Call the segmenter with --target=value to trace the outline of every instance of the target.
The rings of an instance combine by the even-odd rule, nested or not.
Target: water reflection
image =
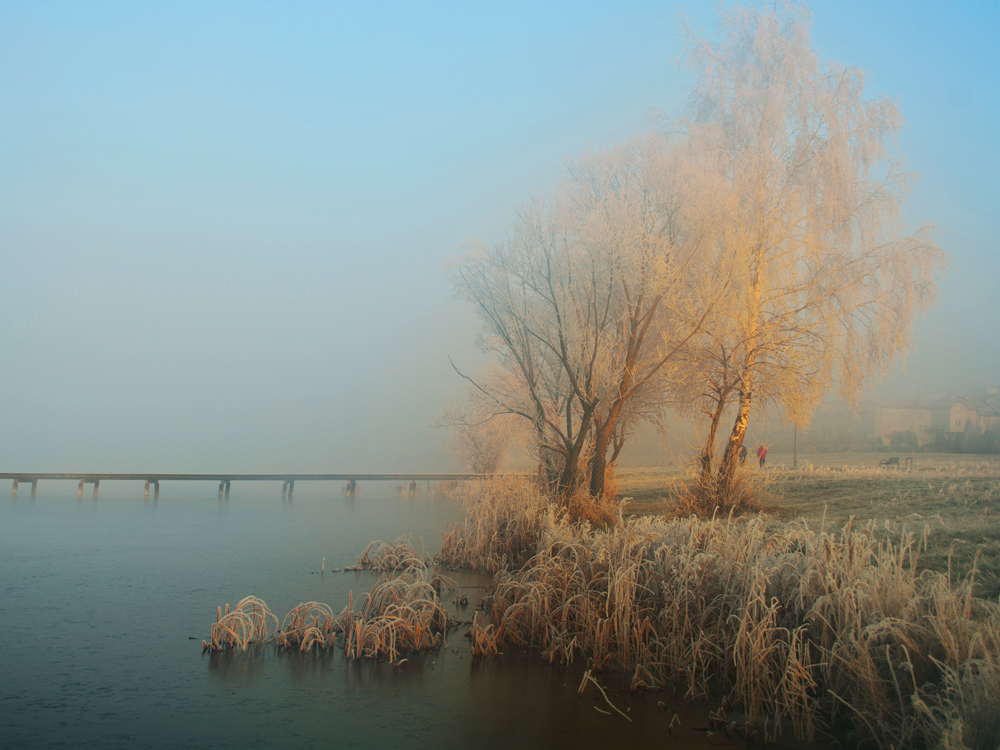
[[[270,654],[271,648],[266,645],[256,645],[248,648],[246,652],[231,650],[219,652],[205,652],[202,657],[208,662],[208,674],[216,681],[239,684],[248,684],[260,678],[264,672],[264,661]]]
[[[673,695],[628,695],[628,677],[600,676],[612,699],[636,724],[596,712],[594,695],[576,696],[584,664],[565,666],[544,664],[537,653],[511,651],[501,660],[474,661],[463,626],[449,630],[444,649],[409,657],[403,666],[348,660],[341,650],[304,653],[263,645],[244,652],[202,653],[201,638],[207,638],[218,607],[252,594],[264,599],[279,618],[301,601],[327,602],[335,612],[370,589],[379,576],[328,572],[353,562],[372,539],[394,540],[406,531],[424,539],[430,555],[448,521],[461,521],[462,501],[448,488],[419,486],[413,498],[372,482],[349,497],[313,484],[297,488],[294,502],[279,503],[273,488],[242,487],[232,503],[218,501],[216,487],[171,487],[163,504],[109,484],[103,502],[71,502],[77,487],[39,491],[36,502],[0,503],[0,622],[18,638],[0,640],[3,747],[169,748],[179,746],[225,748],[352,745],[359,747],[564,747],[605,749],[623,744],[704,747],[706,734],[695,731],[715,706],[689,707]],[[487,580],[473,574],[447,572],[461,587],[441,594],[455,620],[470,620]],[[673,714],[655,710],[660,698],[679,714],[686,734],[669,738],[665,729]],[[316,574],[324,557],[327,573]]]

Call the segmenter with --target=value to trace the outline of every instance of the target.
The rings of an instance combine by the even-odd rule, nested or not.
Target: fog
[[[450,298],[447,264],[472,237],[488,241],[502,236],[520,202],[555,185],[564,157],[611,144],[649,126],[651,108],[679,116],[691,77],[672,63],[682,44],[676,33],[680,4],[512,5],[485,11],[442,5],[363,5],[356,7],[180,4],[151,10],[122,5],[6,3],[0,10],[0,352],[0,464],[8,471],[439,471],[458,468],[434,419],[463,387],[448,358],[474,370],[476,322],[471,310]],[[822,58],[865,68],[870,94],[896,97],[906,122],[899,146],[919,180],[904,214],[909,223],[934,222],[953,261],[936,308],[916,324],[912,355],[867,396],[873,399],[975,389],[1000,381],[996,189],[1000,53],[993,38],[1000,14],[994,2],[948,9],[897,2],[874,10],[864,3],[813,2],[813,44]],[[712,3],[691,3],[685,9],[696,26],[712,26]]]

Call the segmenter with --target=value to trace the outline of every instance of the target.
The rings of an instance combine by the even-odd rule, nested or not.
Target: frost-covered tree
[[[717,488],[723,491],[731,484],[752,410],[771,409],[785,420],[804,426],[822,395],[836,385],[845,401],[854,401],[867,377],[885,372],[894,357],[909,346],[913,318],[936,298],[935,275],[945,260],[926,227],[910,234],[902,230],[898,212],[912,178],[891,153],[901,116],[893,100],[864,98],[862,71],[832,63],[820,64],[810,45],[808,11],[800,4],[778,6],[735,7],[720,14],[721,39],[716,42],[691,35],[689,62],[697,74],[689,121],[671,125],[686,137],[691,157],[714,190],[725,217],[716,235],[720,240],[706,260],[732,270],[733,281],[699,342],[703,356],[691,358],[702,369],[694,390],[712,421],[710,443],[721,416],[731,404],[735,415],[717,472]]]
[[[649,134],[605,153],[587,155],[568,167],[564,182],[549,200],[534,200],[521,210],[505,241],[479,248],[456,265],[453,280],[458,297],[473,303],[483,324],[481,340],[484,350],[494,356],[496,366],[484,379],[466,376],[478,391],[492,401],[498,413],[517,415],[529,425],[542,472],[555,494],[566,496],[585,486],[594,497],[603,495],[606,466],[617,457],[633,424],[662,412],[673,356],[700,325],[699,298],[687,293],[700,239],[686,219],[687,199],[669,138]]]

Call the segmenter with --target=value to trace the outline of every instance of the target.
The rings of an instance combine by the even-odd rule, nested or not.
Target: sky
[[[652,126],[651,113],[679,116],[694,78],[678,64],[681,18],[711,34],[715,5],[703,2],[525,3],[171,3],[7,2],[0,4],[0,465],[6,471],[395,472],[459,470],[434,419],[463,389],[448,358],[471,370],[480,364],[473,311],[451,297],[448,265],[472,238],[488,242],[502,237],[520,202],[554,187],[566,158],[606,147]],[[1000,384],[1000,255],[997,251],[1000,100],[1000,3],[811,2],[814,47],[821,58],[863,68],[868,94],[897,99],[904,121],[898,152],[919,178],[903,213],[908,228],[932,222],[952,260],[936,307],[915,325],[913,352],[868,397],[890,399]]]

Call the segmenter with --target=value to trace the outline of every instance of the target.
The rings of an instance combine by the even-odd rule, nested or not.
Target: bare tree
[[[721,13],[721,42],[692,37],[689,61],[698,74],[690,122],[676,123],[689,145],[689,155],[716,187],[725,216],[714,261],[733,271],[731,291],[719,303],[698,344],[702,356],[690,358],[702,368],[698,393],[711,421],[705,455],[710,463],[716,426],[729,403],[736,412],[717,474],[720,489],[730,486],[753,407],[771,408],[785,420],[804,425],[821,396],[836,384],[843,398],[852,403],[868,376],[885,372],[894,357],[909,346],[913,319],[936,298],[935,275],[946,259],[925,227],[910,235],[900,229],[899,208],[912,178],[890,154],[900,120],[895,103],[884,99],[864,100],[862,72],[833,63],[820,64],[810,46],[807,9],[793,3],[780,9],[737,6]]]
[[[689,275],[696,272],[697,232],[686,231],[684,193],[674,178],[677,165],[668,139],[650,134],[603,154],[589,155],[569,166],[564,184],[550,202],[535,201],[522,209],[505,242],[478,250],[458,264],[453,279],[458,296],[474,304],[483,323],[482,347],[496,356],[498,369],[487,381],[464,376],[502,412],[517,415],[529,423],[535,436],[540,466],[554,492],[567,496],[583,484],[594,497],[603,494],[606,465],[620,453],[632,423],[662,409],[673,356],[700,326],[699,299],[686,293]]]
[[[550,484],[569,490],[576,488],[579,460],[585,448],[594,409],[587,404],[580,404],[572,380],[585,377],[587,346],[570,315],[592,311],[579,309],[566,282],[573,277],[574,256],[568,249],[572,241],[554,206],[535,201],[522,209],[506,241],[489,248],[477,248],[457,265],[453,279],[458,297],[473,302],[482,321],[481,348],[496,357],[495,368],[477,380],[462,374],[482,396],[492,401],[497,412],[519,416],[531,426],[541,466]]]

